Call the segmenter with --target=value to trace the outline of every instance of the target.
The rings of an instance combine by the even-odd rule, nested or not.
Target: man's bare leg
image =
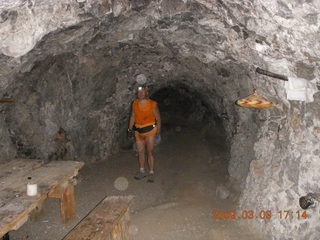
[[[140,169],[143,168],[144,168],[145,162],[145,141],[143,140],[138,140],[136,141],[138,153],[139,163]]]
[[[155,136],[151,136],[146,138],[147,154],[148,162],[150,173],[148,177],[148,182],[154,182],[154,158],[153,153],[155,141]]]
[[[147,154],[148,162],[149,166],[149,170],[153,172],[154,170],[154,158],[153,153],[155,141],[155,136],[150,136],[146,138]]]
[[[139,173],[135,176],[135,179],[139,180],[145,177],[146,176],[144,168],[145,162],[145,141],[140,139],[136,136],[136,144],[138,152],[138,156],[140,169]]]

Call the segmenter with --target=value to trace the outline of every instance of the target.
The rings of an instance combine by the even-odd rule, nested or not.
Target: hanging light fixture
[[[253,94],[250,95],[242,99],[237,100],[236,103],[237,105],[245,107],[254,108],[269,108],[274,106],[275,105],[271,102],[263,98],[257,94],[256,90],[255,88]]]

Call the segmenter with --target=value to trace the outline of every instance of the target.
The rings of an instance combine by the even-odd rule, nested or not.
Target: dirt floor
[[[12,240],[60,240],[71,229],[100,201],[106,196],[115,195],[136,195],[135,201],[131,208],[131,223],[130,232],[135,240],[229,240],[236,239],[245,240],[249,239],[264,240],[259,234],[251,232],[241,223],[242,219],[211,219],[213,210],[234,210],[239,195],[235,190],[235,185],[230,183],[227,172],[228,150],[224,143],[223,137],[219,134],[205,138],[198,133],[182,128],[173,128],[162,133],[162,142],[157,147],[155,152],[156,160],[156,174],[155,183],[147,183],[145,179],[139,181],[132,179],[138,168],[136,153],[132,150],[124,150],[113,156],[107,161],[88,164],[80,171],[78,183],[76,190],[77,202],[77,217],[67,225],[61,225],[59,215],[59,202],[54,199],[49,199],[44,203],[45,215],[35,221],[29,221],[18,230],[10,234]],[[223,201],[216,193],[216,188],[222,185],[230,191],[229,197]],[[125,188],[126,179],[130,185]]]

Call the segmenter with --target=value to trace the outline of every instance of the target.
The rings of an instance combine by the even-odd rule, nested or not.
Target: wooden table
[[[75,203],[74,188],[75,182],[73,179],[78,173],[79,169],[85,164],[81,162],[71,161],[57,161],[46,164],[42,161],[38,160],[22,159],[11,159],[13,160],[0,161],[0,240],[7,232],[20,228],[28,219],[31,212],[39,206],[40,206],[47,197],[60,198],[60,209],[62,221],[66,222],[72,218],[75,214]],[[38,195],[33,197],[27,196],[26,193],[28,177],[32,177],[32,181],[38,185]]]

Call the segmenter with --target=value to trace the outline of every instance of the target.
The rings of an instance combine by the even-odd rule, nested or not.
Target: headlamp
[[[138,89],[138,91],[147,90],[147,86],[139,86]]]

